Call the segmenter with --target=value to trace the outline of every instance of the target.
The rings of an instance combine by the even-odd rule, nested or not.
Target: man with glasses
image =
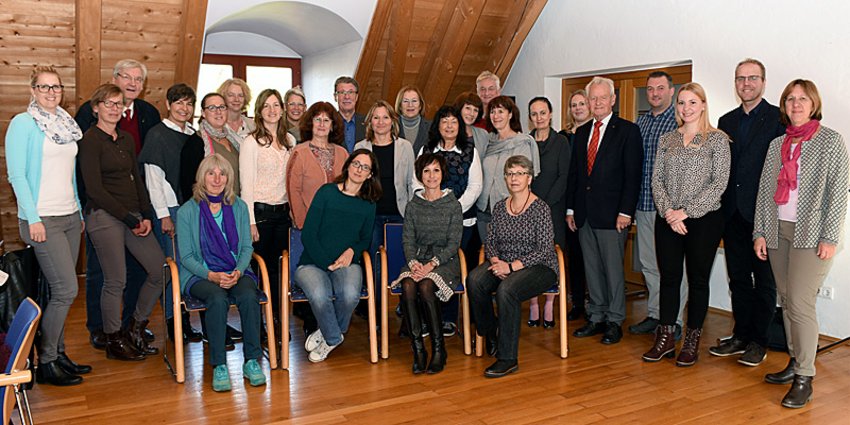
[[[501,95],[501,91],[500,80],[498,76],[488,70],[484,70],[476,79],[476,91],[483,104],[483,112],[480,120],[474,123],[474,126],[487,130],[486,125],[488,110],[488,104],[492,99]]]
[[[345,141],[345,147],[350,154],[354,149],[354,145],[359,141],[365,139],[365,116],[356,112],[356,108],[359,90],[359,85],[357,81],[351,77],[345,76],[341,76],[335,82],[334,98],[337,103],[339,112],[342,116],[344,125]]]
[[[146,66],[140,62],[130,59],[118,61],[113,69],[112,82],[121,89],[123,96],[123,113],[117,127],[133,136],[136,154],[140,153],[146,136],[149,130],[161,122],[161,116],[156,107],[138,97],[142,94],[147,71]],[[106,339],[102,329],[102,319],[100,299],[103,282],[103,274],[95,251],[88,237],[86,243],[86,283],[87,327],[90,333],[90,343],[97,349],[105,349]],[[122,324],[126,325],[135,308],[140,289],[146,278],[146,273],[132,255],[126,255],[127,263],[127,283],[125,287]],[[84,133],[98,122],[93,112],[91,103],[87,100],[79,109],[74,118]],[[78,190],[81,202],[86,202],[85,189],[78,164],[77,169]],[[146,330],[146,338],[153,341],[153,334]]]
[[[735,69],[735,87],[742,104],[721,117],[717,127],[731,137],[731,166],[728,186],[722,197],[722,209],[726,223],[723,239],[734,321],[733,336],[708,349],[712,355],[724,357],[740,354],[739,363],[748,366],[758,366],[767,357],[767,331],[775,313],[776,299],[776,286],[770,263],[757,258],[753,249],[752,235],[756,199],[763,166],[770,141],[786,132],[779,119],[781,110],[762,98],[765,86],[765,67],[759,60],[749,58],[740,62]]]

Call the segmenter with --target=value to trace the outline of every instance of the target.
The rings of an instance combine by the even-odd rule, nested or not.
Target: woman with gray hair
[[[495,203],[485,243],[486,261],[474,269],[468,276],[467,285],[471,300],[472,314],[477,326],[477,334],[486,337],[486,348],[488,355],[497,357],[497,361],[485,370],[485,377],[501,377],[518,370],[518,344],[521,316],[521,303],[542,293],[556,282],[558,267],[553,240],[553,226],[549,206],[541,199],[532,193],[530,188],[534,172],[533,162],[523,155],[515,155],[507,159],[503,168],[504,180],[509,192],[508,198]],[[496,293],[498,320],[494,312],[492,302],[492,292]]]
[[[284,95],[284,109],[286,117],[285,126],[287,130],[295,139],[297,144],[302,142],[300,127],[300,122],[306,110],[306,98],[301,86],[297,86],[288,90]]]

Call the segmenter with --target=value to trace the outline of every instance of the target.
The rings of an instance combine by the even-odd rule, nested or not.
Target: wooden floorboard
[[[784,423],[850,424],[850,345],[840,346],[818,357],[814,402],[802,410],[784,409],[778,404],[788,387],[763,384],[763,374],[783,368],[788,356],[771,351],[764,365],[756,368],[741,367],[731,358],[716,358],[707,354],[707,347],[730,330],[731,316],[711,311],[706,322],[700,360],[693,368],[677,368],[671,359],[652,364],[641,361],[640,355],[649,348],[653,337],[627,335],[615,346],[602,346],[597,338],[569,339],[569,359],[558,358],[558,331],[522,327],[519,373],[500,379],[485,379],[481,372],[494,360],[463,355],[461,337],[448,338],[448,364],[443,374],[412,376],[409,342],[394,336],[400,321],[392,316],[391,358],[374,365],[369,363],[365,320],[355,317],[344,344],[323,363],[311,364],[306,358],[299,321],[293,319],[290,370],[268,371],[268,362],[262,361],[270,380],[265,387],[251,388],[241,379],[241,345],[227,355],[234,390],[229,393],[214,393],[211,388],[211,368],[205,366],[204,344],[187,344],[186,384],[176,384],[168,373],[160,355],[137,363],[106,360],[104,353],[89,347],[85,325],[84,293],[82,289],[66,323],[67,351],[74,360],[94,366],[82,385],[62,388],[38,384],[29,394],[34,418],[38,424],[327,424],[346,423],[379,424],[429,423],[442,424],[589,424],[593,423],[686,424],[761,424]],[[629,324],[639,320],[645,315],[645,297],[628,298]],[[159,308],[155,310],[151,326],[159,338],[163,334]],[[581,323],[570,322],[573,329]]]

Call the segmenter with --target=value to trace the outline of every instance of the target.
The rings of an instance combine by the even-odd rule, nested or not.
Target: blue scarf
[[[211,271],[230,273],[236,269],[236,257],[239,253],[239,236],[237,230],[232,205],[223,204],[221,195],[217,196],[207,195],[209,201],[203,201],[199,202],[200,212],[200,241],[202,257]],[[210,210],[209,202],[222,203],[223,222],[220,229]],[[256,282],[259,280],[249,267],[244,273]]]

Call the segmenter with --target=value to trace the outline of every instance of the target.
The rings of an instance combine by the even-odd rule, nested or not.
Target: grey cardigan
[[[793,247],[800,249],[815,248],[820,241],[838,245],[845,218],[848,193],[848,154],[842,136],[832,129],[822,126],[811,140],[803,142],[801,154],[799,158],[797,220],[794,233]],[[778,176],[781,166],[781,148],[784,136],[776,137],[770,144],[760,181],[754,220],[753,240],[764,236],[768,249],[778,249],[778,208],[774,200]]]
[[[413,188],[414,174],[414,156],[412,146],[408,140],[401,138],[397,138],[393,141],[394,149],[394,184],[396,191],[396,201],[399,212],[403,217],[405,214],[405,209],[407,204],[413,196],[414,192]],[[353,149],[367,149],[372,151],[372,142],[368,140],[362,140],[355,145]]]

